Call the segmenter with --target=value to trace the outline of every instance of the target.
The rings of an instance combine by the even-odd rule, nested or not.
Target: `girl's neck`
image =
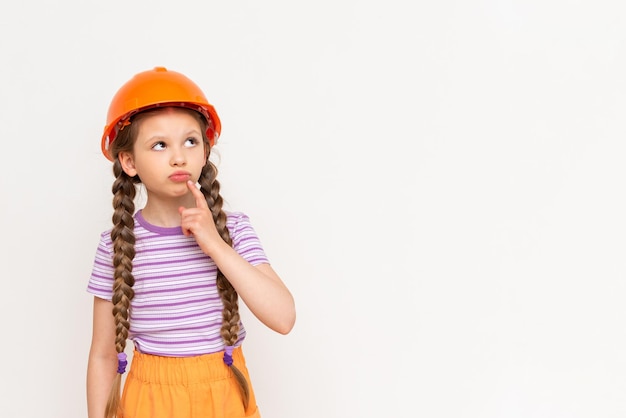
[[[163,227],[175,227],[181,225],[181,217],[178,208],[182,206],[186,208],[195,207],[195,202],[192,195],[190,194],[175,200],[161,200],[157,198],[148,198],[146,204],[142,210],[142,216],[147,222],[153,225]]]

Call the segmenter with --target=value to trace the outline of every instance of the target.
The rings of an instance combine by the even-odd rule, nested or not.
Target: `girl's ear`
[[[137,175],[137,171],[136,171],[134,162],[132,154],[128,152],[121,152],[117,155],[121,165],[124,172],[131,178]]]

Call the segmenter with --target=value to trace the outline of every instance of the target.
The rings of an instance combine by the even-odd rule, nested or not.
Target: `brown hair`
[[[150,110],[134,115],[129,126],[121,130],[111,145],[110,154],[113,158],[113,172],[115,179],[112,187],[114,212],[112,217],[113,227],[111,234],[114,253],[113,258],[114,274],[113,295],[112,299],[116,330],[115,346],[118,353],[123,353],[129,333],[130,321],[130,303],[134,296],[134,278],[132,272],[135,253],[134,219],[136,187],[141,181],[138,176],[130,177],[123,170],[118,157],[121,152],[132,152],[139,128],[139,121],[168,107],[155,110]],[[206,135],[206,121],[202,115],[194,110],[178,108],[194,116],[203,128],[203,142],[207,150],[207,159],[198,182],[210,208],[217,230],[224,241],[232,247],[232,241],[226,225],[226,213],[222,210],[223,199],[220,193],[220,184],[217,178],[218,168],[209,160],[210,150],[209,140]],[[238,338],[240,318],[238,306],[238,296],[234,288],[218,268],[216,284],[223,303],[221,335],[226,346],[234,346]],[[114,380],[105,411],[105,418],[116,418],[120,406],[121,376],[118,372]],[[249,389],[246,377],[233,363],[230,367],[241,389],[244,409],[248,409]]]

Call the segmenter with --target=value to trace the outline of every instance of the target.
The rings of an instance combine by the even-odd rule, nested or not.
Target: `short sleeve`
[[[234,250],[252,265],[256,266],[260,264],[269,263],[268,259],[257,235],[251,224],[248,216],[242,213],[232,213],[228,215],[228,226],[230,231]]]
[[[114,272],[110,231],[101,234],[100,241],[97,248],[92,271],[88,284],[87,292],[100,298],[111,301],[112,297],[112,292]]]

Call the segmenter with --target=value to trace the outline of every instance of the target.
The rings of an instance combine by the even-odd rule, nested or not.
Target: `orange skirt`
[[[247,410],[244,409],[240,388],[231,370],[223,361],[223,352],[184,358],[153,356],[135,351],[130,370],[125,382],[121,403],[121,418],[242,418],[247,417],[260,418],[241,347],[237,347],[232,354],[234,365],[246,376],[250,389],[250,397]]]

